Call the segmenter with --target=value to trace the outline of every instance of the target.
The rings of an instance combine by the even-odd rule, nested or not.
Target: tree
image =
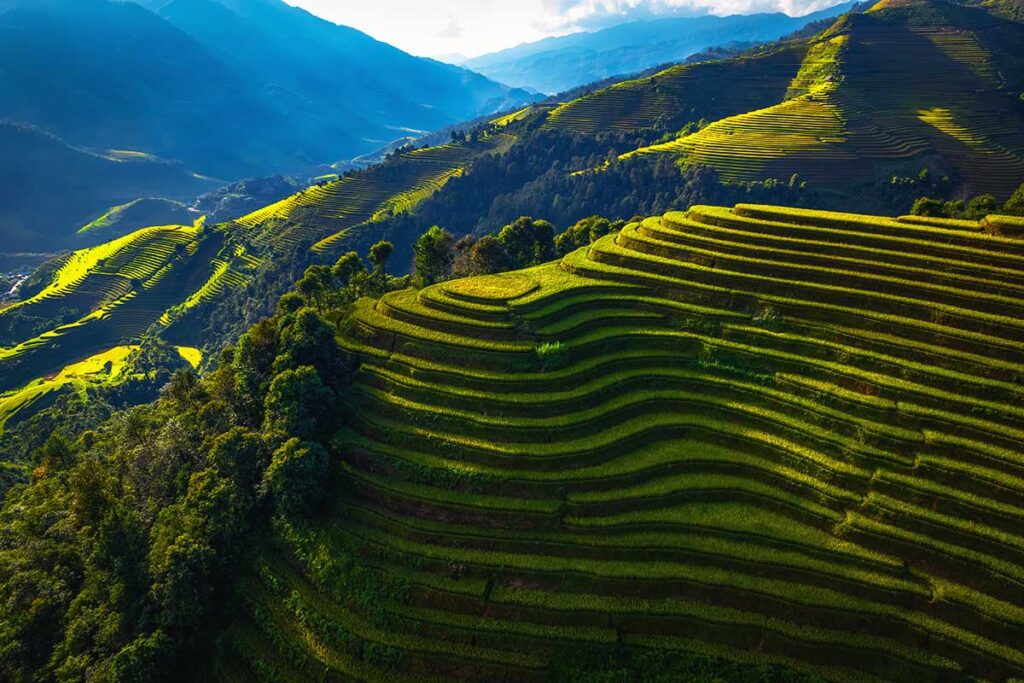
[[[513,268],[521,268],[539,264],[552,259],[554,254],[554,227],[546,220],[537,220],[523,216],[502,228],[497,237],[504,247],[509,256]]]
[[[356,252],[351,251],[339,257],[332,269],[332,274],[340,288],[346,288],[351,284],[353,279],[356,274],[366,270],[360,258]]]
[[[258,416],[263,405],[273,363],[277,355],[278,337],[278,326],[268,318],[257,323],[239,339],[233,358],[233,365],[235,385],[233,395],[236,412],[243,417],[245,423],[254,426],[258,424]]]
[[[75,450],[66,438],[60,433],[54,433],[49,436],[46,441],[33,455],[33,459],[36,464],[48,470],[55,469],[63,469],[71,465],[75,454]]]
[[[289,292],[281,297],[278,301],[277,306],[277,312],[285,314],[292,313],[306,305],[306,301],[303,296],[296,292]]]
[[[210,451],[209,458],[210,465],[222,475],[233,479],[239,489],[245,491],[254,491],[267,466],[266,446],[262,438],[258,433],[240,427],[234,427],[217,438]]]
[[[1022,184],[1007,201],[1003,206],[1001,212],[1008,215],[1024,216],[1024,184]]]
[[[474,274],[471,261],[473,250],[477,242],[477,238],[471,234],[463,236],[456,241],[454,245],[454,256],[451,273],[454,278],[465,277]]]
[[[275,374],[287,369],[295,369],[301,366],[312,366],[329,385],[336,379],[341,371],[339,363],[339,352],[332,325],[315,310],[308,308],[302,308],[289,318],[282,318],[279,333],[278,354],[272,365],[272,372]]]
[[[194,370],[190,368],[176,371],[172,376],[170,381],[164,386],[161,392],[162,396],[174,402],[180,408],[184,410],[193,406],[196,393],[199,388],[199,380]]]
[[[581,220],[556,237],[554,241],[554,251],[557,256],[563,256],[579,248],[591,244],[600,238],[621,227],[621,223],[614,227],[607,219],[597,216],[593,216]]]
[[[372,245],[369,251],[368,258],[371,263],[377,271],[382,271],[386,269],[387,262],[394,250],[394,246],[391,242],[382,240]]]
[[[420,236],[413,245],[413,249],[415,257],[415,279],[417,286],[424,287],[445,280],[450,276],[454,257],[454,238],[447,230],[435,225]]]
[[[999,209],[999,203],[993,195],[989,194],[983,194],[972,198],[968,203],[964,211],[963,217],[972,220],[979,220],[991,214],[998,213]]]
[[[503,244],[496,238],[492,236],[485,236],[475,243],[471,251],[470,266],[473,274],[491,274],[505,271],[510,268],[511,261]]]
[[[322,382],[315,369],[309,366],[304,366],[294,370],[287,370],[277,375],[271,383],[265,402],[264,432],[272,439],[286,438],[294,436],[304,439],[310,439],[320,433],[332,408],[332,393]]]
[[[330,267],[323,265],[313,265],[308,267],[303,276],[296,284],[296,290],[311,304],[321,310],[329,305],[333,288],[333,278]]]
[[[914,202],[911,212],[914,215],[929,217],[946,218],[953,217],[960,211],[961,202],[946,202],[925,197],[920,197]]]
[[[317,443],[292,438],[279,447],[274,453],[263,480],[261,491],[271,499],[276,512],[287,517],[306,517],[317,509],[323,499],[328,472],[329,459],[325,450]]]

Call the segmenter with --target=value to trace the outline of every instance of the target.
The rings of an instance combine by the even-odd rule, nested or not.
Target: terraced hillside
[[[742,205],[730,209],[701,206],[637,223],[549,265],[509,274],[462,280],[359,302],[352,330],[340,342],[360,358],[352,423],[334,439],[347,487],[299,558],[267,553],[243,586],[244,605],[218,669],[224,678],[407,680],[550,680],[553,663],[570,653],[625,647],[708,653],[746,662],[776,663],[833,681],[1015,679],[1024,675],[1024,243],[1022,220],[993,217],[979,223],[886,218]],[[346,558],[339,574],[323,558]]]
[[[204,228],[200,225],[146,228],[92,248],[75,251],[43,292],[0,311],[0,400],[47,382],[68,363],[105,352],[148,335],[161,335],[185,346],[202,346],[201,332],[207,322],[191,315],[199,306],[251,281],[266,258],[279,258],[300,243],[311,244],[315,252],[335,252],[343,247],[365,249],[383,236],[370,229],[376,221],[409,210],[457,176],[477,157],[505,151],[516,139],[509,127],[533,110],[526,109],[485,125],[468,139],[439,146],[403,151],[364,171],[312,187],[230,223]]]
[[[742,181],[790,177],[794,174],[824,186],[841,186],[887,178],[896,169],[929,166],[958,177],[971,192],[1009,196],[1024,176],[1024,120],[1016,96],[1021,86],[1020,55],[1024,53],[1024,26],[983,7],[970,7],[938,0],[911,0],[907,2],[881,2],[866,13],[846,15],[831,28],[808,42],[787,45],[741,59],[675,68],[648,80],[620,85],[564,106],[553,113],[549,124],[586,132],[603,127],[637,128],[690,108],[693,122],[702,117],[714,122],[710,126],[676,140],[637,150],[640,155],[671,155],[684,164],[711,165],[727,180]]]
[[[776,104],[785,97],[789,83],[796,75],[806,55],[807,45],[795,44],[767,52],[740,58],[676,66],[648,78],[623,82],[561,105],[552,112],[546,126],[593,135],[606,131],[625,131],[654,126],[660,118],[674,120],[680,128],[687,122],[703,119],[712,121]]]
[[[236,222],[259,232],[251,237],[256,245],[292,246],[301,242],[314,242],[313,249],[319,252],[337,249],[353,231],[364,225],[396,213],[407,211],[442,187],[453,177],[460,175],[471,160],[485,154],[500,153],[514,142],[513,136],[501,130],[517,119],[513,115],[496,121],[492,132],[482,135],[477,141],[455,143],[403,152],[383,163],[340,179],[313,187],[241,218]]]
[[[137,340],[152,331],[160,331],[187,321],[188,313],[198,305],[244,283],[260,263],[227,231],[199,226],[152,226],[99,246],[72,253],[57,272],[50,285],[36,295],[0,310],[0,327],[4,335],[0,342],[0,392],[9,392],[55,374],[70,363],[106,352]]]

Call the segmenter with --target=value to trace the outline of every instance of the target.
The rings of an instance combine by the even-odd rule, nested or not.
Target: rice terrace
[[[13,683],[274,682],[799,683],[1024,682],[1024,4],[1019,0],[886,0],[830,6],[828,1],[563,3],[380,0],[376,7],[295,0],[0,0],[0,163],[0,520],[0,681]]]

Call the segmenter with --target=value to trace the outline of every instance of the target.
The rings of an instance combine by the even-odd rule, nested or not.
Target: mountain
[[[286,276],[314,263],[331,262],[351,248],[363,253],[382,238],[393,242],[392,273],[410,270],[413,242],[433,224],[445,226],[457,236],[494,232],[523,214],[551,218],[561,229],[595,213],[622,219],[687,207],[695,201],[785,201],[804,206],[845,210],[868,205],[905,213],[918,195],[935,192],[961,196],[990,192],[1004,198],[1021,183],[1020,114],[1015,108],[1022,26],[987,8],[931,1],[876,8],[870,13],[845,16],[819,35],[759,49],[736,58],[676,67],[637,81],[628,81],[558,106],[532,106],[473,129],[440,146],[398,149],[381,164],[317,184],[192,237],[192,248],[147,256],[149,248],[116,247],[126,265],[137,259],[175,265],[178,271],[153,270],[159,282],[172,283],[179,271],[184,280],[150,303],[148,281],[83,252],[55,290],[0,312],[0,364],[7,391],[41,375],[59,371],[66,357],[84,357],[148,334],[215,354],[291,285]],[[290,190],[257,184],[210,197],[212,207],[245,195],[228,216],[247,210],[258,195],[273,199]],[[912,74],[929,64],[932,78],[914,81]],[[904,82],[906,95],[890,85]]]
[[[38,380],[59,374],[71,363],[102,355],[117,347],[136,345],[142,339],[157,339],[215,354],[234,331],[273,311],[275,301],[310,264],[352,247],[364,250],[379,239],[384,221],[405,214],[463,172],[474,160],[507,150],[516,137],[496,124],[469,139],[431,148],[400,151],[376,166],[314,185],[233,221],[212,225],[175,223],[142,229],[62,257],[40,291],[0,310],[0,427],[18,412],[22,420],[39,407],[24,399],[24,390]],[[234,213],[258,196],[278,196],[290,183],[282,178],[243,182],[205,196],[200,203],[203,208]],[[403,269],[410,261],[413,236],[400,233],[393,238],[399,247]],[[148,207],[150,203],[125,205],[103,215],[112,220]]]
[[[23,251],[52,251],[76,244],[76,230],[109,210],[111,206],[120,205],[138,198],[158,195],[183,199],[190,198],[214,185],[210,180],[197,177],[179,165],[140,155],[99,154],[72,146],[60,139],[31,126],[0,121],[0,233],[4,237],[0,250],[9,253]]]
[[[331,24],[277,0],[173,0],[141,4],[98,0],[4,0],[0,5],[0,116],[38,125],[81,147],[138,151],[178,161],[200,174],[229,179],[292,171],[368,152],[410,130],[429,130],[531,99],[528,94],[510,89],[465,70],[408,55],[352,29]]]
[[[0,681],[192,681],[725,681],[745,683],[1021,680],[1024,676],[1024,184],[1005,203],[984,195],[1020,183],[1021,1],[884,0],[864,15],[846,15],[822,31],[716,61],[670,68],[565,102],[533,104],[479,125],[453,128],[439,145],[395,148],[378,163],[293,192],[285,179],[238,183],[202,199],[229,217],[263,197],[267,205],[234,220],[154,226],[49,260],[25,284],[22,299],[0,306]],[[84,154],[107,162],[154,161],[123,151]],[[126,220],[147,203],[117,209]]]
[[[810,23],[837,16],[849,10],[855,3],[849,2],[801,17],[792,17],[781,13],[725,16],[675,17],[625,23],[602,30],[546,39],[463,61],[463,66],[510,85],[533,88],[542,92],[556,93],[612,76],[633,74],[654,66],[680,61],[707,48],[735,44],[771,41],[797,30]]]
[[[1003,199],[1015,190],[1024,174],[1024,112],[1019,95],[1024,86],[1024,25],[1004,17],[998,6],[937,2],[881,2],[865,13],[847,15],[815,38],[760,50],[736,59],[673,68],[647,79],[624,83],[566,104],[552,112],[548,125],[581,132],[654,126],[658,117],[668,117],[679,128],[702,120],[711,124],[697,131],[690,127],[669,141],[636,149],[631,155],[667,158],[684,166],[701,165],[715,169],[723,179],[739,182],[772,178],[787,180],[795,175],[818,186],[852,189],[925,168],[947,176],[967,193],[991,193]]]

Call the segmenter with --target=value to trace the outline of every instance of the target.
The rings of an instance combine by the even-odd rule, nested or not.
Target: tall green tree
[[[554,241],[555,231],[552,224],[544,220],[537,220],[524,216],[503,227],[497,237],[504,247],[514,268],[524,268],[551,260],[554,256]]]
[[[276,512],[290,518],[299,518],[307,516],[317,509],[323,499],[328,477],[327,470],[329,459],[325,450],[317,443],[292,438],[280,446],[274,453],[264,478],[262,488],[263,493],[269,496]]]
[[[447,230],[435,225],[420,236],[413,245],[415,269],[415,282],[419,287],[427,286],[445,280],[450,276],[454,257],[454,238]]]

